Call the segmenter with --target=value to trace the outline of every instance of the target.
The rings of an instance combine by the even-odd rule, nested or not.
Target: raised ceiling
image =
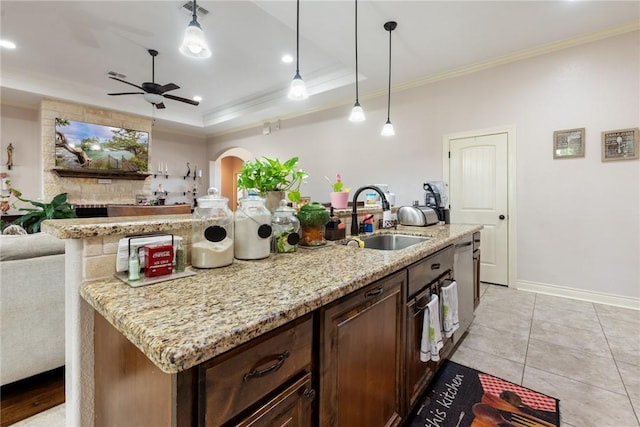
[[[210,12],[198,18],[213,52],[212,58],[202,60],[186,58],[177,51],[191,14],[184,7],[185,1],[0,1],[0,36],[19,45],[15,50],[2,49],[0,54],[2,97],[7,101],[37,103],[41,95],[153,117],[164,127],[208,135],[335,105],[345,105],[345,118],[354,99],[354,1],[300,1],[300,70],[312,96],[307,101],[289,101],[286,96],[288,85],[295,72],[295,63],[284,64],[281,60],[283,53],[295,54],[295,1],[199,1],[198,5]],[[542,49],[560,41],[640,28],[640,1],[381,1],[359,0],[360,100],[383,94],[387,85],[388,34],[383,28],[384,21],[398,21],[393,42],[393,87],[407,86],[456,71]],[[126,75],[125,80],[138,84],[151,80],[151,61],[147,49],[159,50],[155,66],[155,81],[161,84],[173,82],[181,87],[170,94],[188,98],[198,94],[204,99],[195,107],[166,99],[164,110],[156,110],[139,95],[111,97],[106,93],[131,91],[136,89],[106,77],[110,71]]]

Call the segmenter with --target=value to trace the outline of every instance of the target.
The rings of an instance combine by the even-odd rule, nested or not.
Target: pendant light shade
[[[197,21],[197,9],[196,0],[193,1],[192,19],[185,32],[182,44],[179,49],[181,53],[188,57],[205,59],[211,57],[211,51],[209,48],[200,25]]]
[[[360,105],[358,101],[357,100],[351,111],[351,113],[349,119],[352,122],[361,122],[366,120],[366,119],[363,108]]]
[[[384,29],[389,32],[389,68],[388,91],[388,113],[387,120],[382,130],[381,135],[384,136],[391,136],[396,135],[392,124],[390,120],[390,99],[391,77],[391,34],[393,30],[397,27],[397,22],[393,21],[389,21],[384,24]]]
[[[358,69],[358,17],[357,0],[355,0],[355,70],[356,74],[355,78],[356,92],[356,96],[355,103],[352,109],[349,119],[352,122],[361,122],[366,120],[364,112],[359,102],[359,97],[358,76],[359,78]]]
[[[300,74],[299,69],[299,5],[301,1],[297,0],[296,23],[296,73],[291,83],[288,95],[289,99],[296,100],[302,100],[307,99],[309,95],[307,91],[306,86]]]
[[[393,126],[389,119],[387,119],[387,121],[383,127],[381,133],[382,136],[393,136],[395,135],[395,131]]]

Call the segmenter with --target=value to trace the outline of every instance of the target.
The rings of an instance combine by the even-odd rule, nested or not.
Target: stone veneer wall
[[[151,119],[124,113],[46,98],[41,101],[40,113],[42,152],[43,186],[43,197],[45,201],[51,200],[55,195],[65,192],[69,194],[69,202],[77,205],[132,204],[136,203],[136,194],[151,195],[150,187],[151,179],[139,180],[112,179],[110,184],[99,184],[97,178],[78,178],[60,177],[52,170],[55,166],[55,119],[60,118],[103,125],[133,129],[149,133],[149,153],[152,145],[151,137],[152,123]]]

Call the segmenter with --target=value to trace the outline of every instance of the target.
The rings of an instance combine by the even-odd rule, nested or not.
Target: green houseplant
[[[288,199],[293,202],[297,203],[301,201],[300,186],[308,175],[305,171],[297,167],[299,157],[294,157],[283,162],[277,159],[263,157],[263,159],[258,159],[246,161],[238,177],[238,187],[247,190],[257,190],[261,196],[265,197],[267,192],[276,191],[288,192]]]
[[[58,219],[75,218],[76,215],[72,205],[67,202],[68,193],[63,193],[59,194],[54,197],[50,203],[44,203],[21,198],[22,192],[12,188],[10,191],[12,195],[22,202],[30,203],[35,208],[21,208],[18,210],[28,212],[12,223],[23,227],[29,234],[40,232],[41,222],[48,219]]]

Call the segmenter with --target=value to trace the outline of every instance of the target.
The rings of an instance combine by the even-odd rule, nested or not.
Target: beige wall
[[[213,138],[209,142],[209,153],[221,152],[232,147],[243,147],[255,155],[285,158],[300,156],[300,166],[311,174],[301,193],[321,202],[328,199],[329,186],[323,177],[340,173],[346,185],[354,189],[366,184],[386,183],[396,195],[398,205],[424,199],[422,182],[442,179],[442,139],[445,134],[512,125],[516,128],[517,154],[516,168],[518,281],[579,290],[596,300],[600,294],[626,296],[640,305],[640,161],[600,162],[600,140],[602,131],[640,126],[640,32],[634,32],[573,47],[391,94],[391,118],[397,134],[391,139],[378,135],[386,119],[386,97],[360,100],[367,115],[367,122],[356,124],[347,121],[350,105],[281,121],[281,130],[263,137],[259,128]],[[586,127],[586,158],[553,160],[552,139],[554,130]]]
[[[50,99],[43,99],[41,103],[40,114],[43,181],[43,196],[46,201],[51,200],[55,195],[65,192],[69,194],[68,200],[73,204],[128,204],[135,203],[137,194],[149,193],[149,180],[133,180],[113,179],[109,184],[100,184],[96,178],[75,178],[60,177],[52,170],[55,166],[55,119],[58,118],[137,130],[149,133],[149,152],[152,148],[151,125],[151,120],[143,117]]]

